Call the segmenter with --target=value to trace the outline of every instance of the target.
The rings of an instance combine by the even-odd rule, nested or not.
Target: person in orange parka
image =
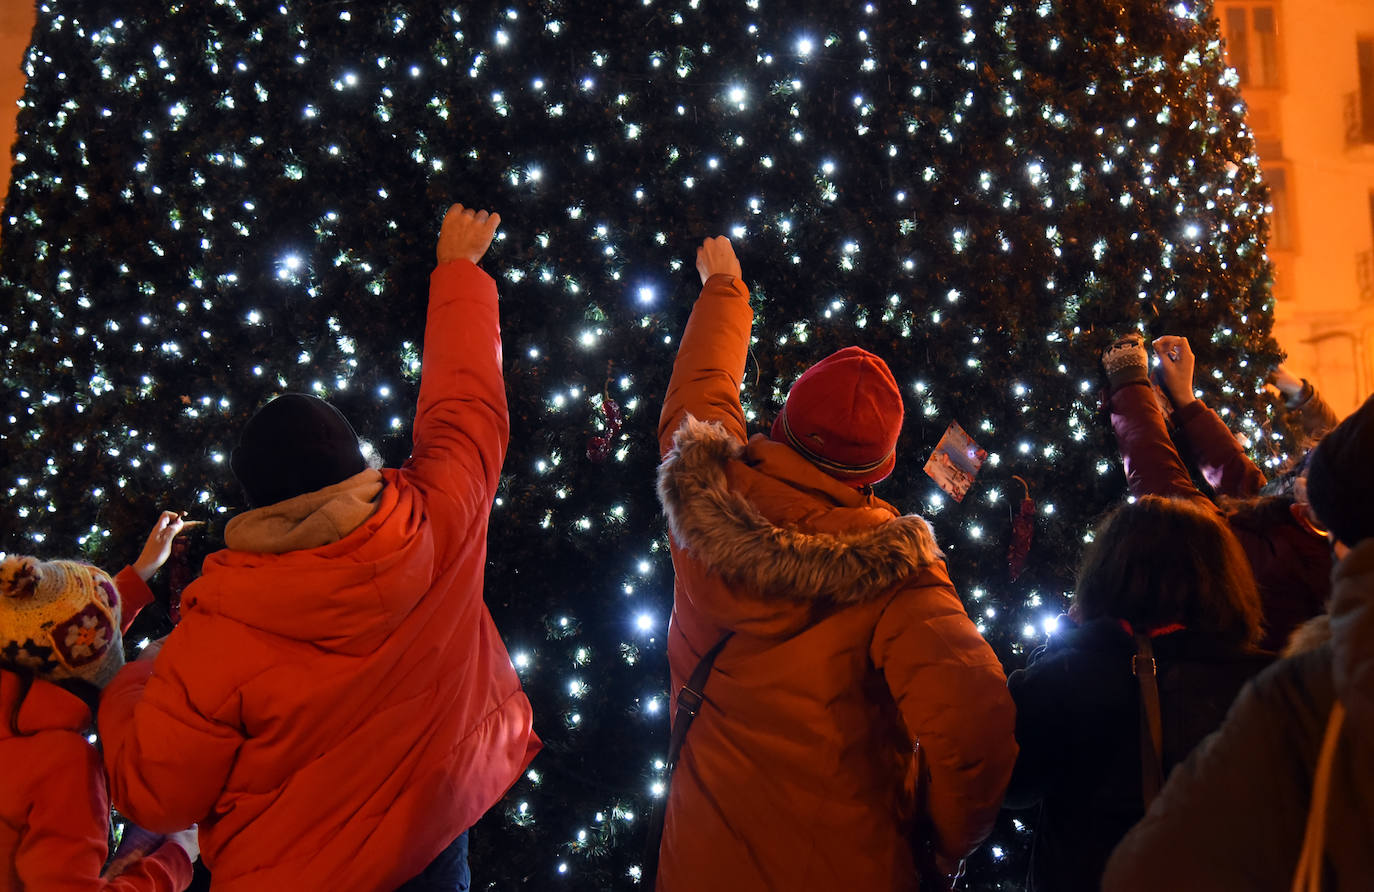
[[[167,559],[172,540],[184,525],[178,513],[162,513],[136,562],[113,578],[89,564],[70,561],[43,561],[27,556],[11,556],[0,563],[0,766],[0,892],[97,892],[179,892],[189,886],[198,849],[194,827],[153,841],[154,847],[146,856],[120,854],[119,868],[106,871],[110,814],[105,773],[96,747],[88,740],[98,693],[124,663],[122,634],[154,596],[145,583]]]
[[[965,613],[927,523],[878,500],[869,487],[892,472],[902,417],[901,394],[882,359],[853,346],[816,363],[794,384],[769,436],[748,437],[740,396],[753,316],[738,261],[727,238],[706,239],[696,257],[703,286],[681,341],[659,424],[659,494],[668,518],[676,580],[668,649],[673,689],[678,692],[705,654],[731,631],[704,686],[705,699],[671,778],[656,881],[658,890],[911,890],[948,887],[961,861],[990,833],[1015,761],[1014,713],[1001,664]]]
[[[515,781],[539,749],[529,704],[483,599],[487,525],[509,436],[495,281],[475,265],[491,243],[500,217],[454,205],[443,220],[432,278],[411,458],[399,469],[368,469],[351,426],[332,405],[292,393],[267,403],[246,425],[230,463],[253,509],[232,518],[225,531],[226,548],[207,557],[201,576],[183,592],[183,619],[156,656],[126,667],[107,689],[99,720],[115,806],[151,830],[199,822],[202,853],[217,892],[318,889],[340,892],[442,887],[437,875],[466,873],[466,831]]]

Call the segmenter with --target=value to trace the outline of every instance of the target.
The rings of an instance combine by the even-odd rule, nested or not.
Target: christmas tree
[[[115,567],[128,560],[162,506],[211,522],[192,550],[202,555],[243,502],[226,463],[242,424],[261,402],[285,390],[314,392],[335,402],[389,465],[407,456],[427,287],[440,215],[452,200],[501,211],[505,226],[484,264],[499,280],[513,439],[491,525],[487,599],[533,702],[546,752],[473,834],[473,868],[479,889],[618,889],[635,885],[648,806],[663,791],[671,566],[653,484],[657,414],[682,327],[699,286],[691,258],[704,235],[732,236],[758,311],[744,406],[762,431],[802,368],[837,348],[856,343],[886,357],[903,389],[908,413],[896,472],[879,495],[931,520],[970,613],[1011,669],[1056,625],[1091,521],[1124,494],[1124,480],[1100,406],[1099,351],[1121,331],[1188,334],[1198,354],[1201,392],[1271,465],[1287,442],[1259,385],[1273,361],[1262,182],[1209,3],[1075,0],[832,3],[635,0],[606,7],[546,0],[493,4],[49,2],[40,5],[0,245],[0,334],[5,345],[1,548],[53,556],[81,554]],[[956,420],[989,455],[962,502],[943,493],[921,469],[942,433]],[[970,863],[974,888],[1019,888],[1027,825],[1010,817]],[[168,618],[150,609],[134,638],[165,633]],[[1034,533],[1021,573],[1008,550]],[[1034,502],[1018,529],[1024,481]]]

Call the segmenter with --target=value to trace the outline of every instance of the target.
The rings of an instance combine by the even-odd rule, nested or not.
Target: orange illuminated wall
[[[21,0],[0,0],[0,185],[7,192],[11,173],[12,151],[16,136],[15,125],[18,110],[17,103],[22,96],[26,80],[22,65],[24,54],[29,44],[36,17],[35,5]]]
[[[1228,61],[1236,69],[1261,165],[1270,187],[1273,208],[1268,252],[1274,265],[1275,334],[1294,372],[1310,379],[1341,415],[1355,409],[1374,388],[1374,0],[1217,0],[1215,8],[1226,43]]]

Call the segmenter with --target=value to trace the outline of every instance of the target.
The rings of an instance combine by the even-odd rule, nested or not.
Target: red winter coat
[[[1322,612],[1330,590],[1331,555],[1327,541],[1296,522],[1282,502],[1272,499],[1263,505],[1231,505],[1220,511],[1248,557],[1258,587],[1264,612],[1265,636],[1259,646],[1267,650],[1279,651],[1298,624]],[[1170,438],[1163,415],[1148,384],[1142,381],[1125,384],[1111,395],[1111,417],[1132,495],[1160,495],[1190,499],[1214,507],[1195,485]],[[1221,419],[1198,399],[1176,411],[1174,420],[1182,431],[1207,482],[1218,495],[1247,500],[1257,495],[1267,479],[1249,459]]]
[[[433,273],[412,456],[400,470],[386,470],[373,514],[333,542],[279,553],[227,550],[214,553],[183,596],[183,619],[155,660],[128,666],[107,690],[99,721],[115,804],[145,827],[165,830],[199,821],[202,851],[218,892],[309,889],[392,890],[415,875],[498,800],[537,752],[530,707],[482,597],[488,516],[509,436],[494,280],[466,260],[440,265]],[[266,507],[262,527],[289,514],[294,502],[327,497],[332,488]],[[300,521],[300,528],[331,520],[332,501]],[[342,500],[352,481],[337,485]]]
[[[0,892],[116,892],[181,892],[191,883],[192,864],[182,847],[168,840],[148,855],[134,862],[117,879],[105,880],[99,875],[107,859],[110,815],[107,785],[98,750],[87,740],[93,721],[89,707],[78,697],[55,683],[36,680],[20,702],[22,683],[18,674],[0,669],[0,809]],[[122,603],[123,631],[153,596],[146,585],[130,567],[114,578]],[[18,734],[10,722],[17,706]]]
[[[681,342],[659,428],[663,462],[658,487],[669,519],[676,584],[668,651],[674,693],[726,630],[734,630],[705,685],[706,702],[691,728],[669,791],[658,878],[660,892],[684,890],[916,890],[916,850],[928,841],[949,861],[966,855],[990,832],[1015,760],[1014,712],[1000,663],[967,616],[925,522],[822,473],[790,448],[761,436],[747,441],[739,394],[753,318],[743,282],[717,275],[703,289]]]

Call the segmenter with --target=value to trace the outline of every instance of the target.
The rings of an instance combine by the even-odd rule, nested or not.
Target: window
[[[1275,9],[1273,5],[1235,5],[1224,8],[1223,27],[1229,63],[1238,73],[1242,87],[1277,87],[1279,82],[1277,34]]]
[[[1358,142],[1367,143],[1374,143],[1374,38],[1357,39],[1357,54],[1359,85],[1357,104],[1358,114],[1355,131],[1358,135]]]
[[[1268,246],[1270,250],[1285,251],[1294,249],[1291,210],[1286,168],[1279,166],[1264,171],[1264,178],[1269,187],[1272,210],[1270,214],[1270,236]]]

